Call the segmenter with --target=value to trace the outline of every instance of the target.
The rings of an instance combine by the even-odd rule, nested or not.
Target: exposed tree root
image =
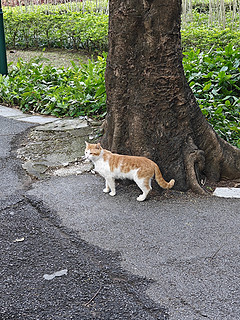
[[[193,192],[204,195],[206,194],[206,190],[205,192],[200,185],[200,176],[205,166],[205,158],[204,153],[203,151],[198,149],[196,145],[194,143],[192,138],[188,136],[186,147],[184,151],[184,159],[186,172],[186,176],[189,187]]]
[[[222,139],[218,139],[220,140],[220,145],[222,149],[222,156],[220,164],[221,166],[221,171],[220,176],[221,180],[236,180],[240,181],[240,149],[237,148],[231,145]]]

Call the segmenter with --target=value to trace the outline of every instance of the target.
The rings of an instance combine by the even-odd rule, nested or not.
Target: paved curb
[[[30,176],[40,179],[53,175],[54,176],[59,176],[78,175],[84,172],[89,172],[92,168],[92,164],[82,162],[81,158],[84,153],[85,145],[84,141],[87,140],[96,139],[98,135],[96,135],[99,130],[99,123],[82,118],[68,119],[63,119],[50,116],[32,115],[28,115],[17,109],[10,108],[0,105],[0,116],[19,121],[35,124],[37,125],[31,131],[28,135],[26,141],[17,149],[17,157],[22,159],[23,163],[22,165],[23,169],[27,171]]]
[[[21,111],[18,109],[11,108],[3,106],[0,105],[0,116],[8,118],[15,120],[36,124],[44,124],[53,122],[59,120],[59,118],[49,116],[31,115],[25,114]]]

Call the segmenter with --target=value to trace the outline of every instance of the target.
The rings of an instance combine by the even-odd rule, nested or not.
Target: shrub
[[[106,106],[105,102],[106,98],[104,78],[106,56],[98,57],[97,61],[89,60],[87,64],[80,62],[79,66],[72,62],[72,67],[67,69],[61,68],[56,68],[50,65],[44,65],[41,57],[33,59],[29,62],[24,62],[20,59],[15,67],[12,68],[8,76],[0,76],[0,101],[12,105],[18,105],[20,109],[26,112],[35,112],[45,114],[50,114],[59,117],[76,117],[80,116],[103,117],[105,114]]]
[[[220,49],[215,52],[204,53],[199,50],[195,51],[186,52],[183,62],[186,76],[203,113],[219,135],[223,137],[227,141],[239,147],[240,147],[240,126],[239,122],[240,116],[240,54],[239,50],[234,49],[230,43],[224,50]]]
[[[194,50],[198,49],[202,51],[206,52],[210,50],[215,50],[226,46],[230,43],[236,47],[234,48],[240,48],[240,31],[235,31],[229,28],[224,29],[216,28],[209,28],[205,25],[201,26],[195,27],[189,27],[182,30],[181,34],[182,40],[182,44],[184,51],[188,51],[192,49]]]
[[[93,117],[104,117],[106,112],[106,96],[104,78],[106,53],[103,57],[98,57],[97,61],[89,60],[88,63],[77,65],[72,62],[72,67],[67,69],[54,67],[49,65],[44,65],[41,58],[37,58],[32,60],[28,63],[19,60],[17,66],[13,67],[8,76],[0,76],[0,102],[4,102],[12,105],[19,105],[22,110],[28,112],[35,112],[63,117],[67,116],[74,117],[83,116],[87,115]],[[240,52],[232,47],[232,45],[228,45],[224,50],[219,50],[215,52],[204,53],[199,50],[186,52],[183,61],[186,76],[193,91],[204,114],[217,133],[230,143],[240,147],[240,128],[239,124],[240,112],[240,100],[239,96],[240,88]]]

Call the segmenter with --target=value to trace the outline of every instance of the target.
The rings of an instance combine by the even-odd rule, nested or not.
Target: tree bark
[[[203,115],[185,78],[182,62],[182,54],[180,28],[181,20],[181,0],[109,0],[109,51],[107,60],[106,77],[107,105],[106,130],[102,140],[103,146],[113,152],[124,154],[147,156],[158,164],[166,180],[176,179],[175,189],[185,191],[189,189],[199,193],[204,193],[200,181],[205,177],[211,181],[218,181],[222,179],[240,179],[240,150],[228,144],[218,137]]]

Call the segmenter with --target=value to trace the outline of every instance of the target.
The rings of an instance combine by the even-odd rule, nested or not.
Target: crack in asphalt
[[[143,291],[147,290],[147,285],[153,281],[133,275],[131,275],[120,266],[120,255],[110,251],[109,252],[98,247],[92,245],[80,238],[77,232],[73,231],[66,227],[61,225],[60,218],[40,200],[36,200],[34,197],[25,195],[25,202],[29,204],[38,211],[44,221],[58,230],[58,231],[63,237],[68,239],[73,245],[78,246],[84,245],[85,249],[85,252],[95,264],[99,264],[99,258],[96,254],[96,250],[101,256],[101,265],[104,270],[112,280],[114,284],[118,286],[128,295],[132,296],[136,304],[140,306],[148,313],[156,319],[166,320],[170,318],[165,307],[158,305],[144,294],[139,288],[135,289],[135,286],[139,286],[139,280],[145,289]],[[110,257],[111,262],[110,266],[108,261]],[[164,313],[159,317],[157,316],[164,311]]]
[[[8,209],[12,209],[17,207],[19,205],[24,203],[25,201],[25,199],[24,199],[17,201],[14,203],[10,205],[6,205],[5,207],[1,207],[0,209],[0,213],[1,213],[6,210]],[[4,200],[6,201],[9,199]]]
[[[67,238],[76,245],[76,241],[79,246],[79,235],[75,232],[69,230],[68,228],[61,225],[61,222],[57,215],[50,209],[45,206],[43,202],[36,199],[32,196],[25,196],[26,201],[37,210],[41,215],[43,219],[56,228],[57,228],[61,235]],[[160,307],[155,304],[151,299],[150,305],[148,301],[143,302],[143,297],[138,295],[140,294],[131,286],[135,285],[125,277],[121,277],[120,281],[116,280],[116,275],[108,269],[108,274],[112,279],[116,283],[117,282],[124,291],[129,294],[133,296],[135,301],[141,305],[142,305],[143,309],[153,316],[154,316],[157,310],[158,313]],[[188,306],[195,314],[205,318],[209,319],[208,315],[204,314],[182,298],[179,292],[179,296],[175,296],[183,306]],[[175,261],[170,263],[171,262],[160,264],[165,266],[168,265],[179,264],[179,261]],[[92,258],[96,261],[95,255],[93,256],[91,254],[91,260]],[[148,279],[144,279],[148,282],[155,282]],[[166,318],[162,318],[168,320],[168,314],[166,314]],[[86,242],[82,238],[80,241]],[[126,272],[121,270],[121,274]],[[87,241],[86,243],[91,246]],[[126,285],[130,286],[132,287],[127,287]]]
[[[120,270],[119,265],[119,257],[113,257],[98,248],[90,246],[70,232],[68,233],[57,226],[55,221],[52,220],[53,216],[48,216],[53,213],[49,210],[46,214],[40,203],[36,203],[31,199],[25,198],[11,205],[0,211],[2,213],[14,209],[23,214],[15,216],[21,219],[25,219],[26,206],[30,206],[27,211],[31,208],[35,209],[39,213],[39,217],[52,228],[58,232],[51,232],[57,235],[60,231],[60,235],[64,235],[65,240],[67,235],[67,241],[72,249],[78,251],[77,255],[84,251],[84,259],[88,261],[93,268],[100,268],[96,275],[91,275],[91,270],[84,269],[83,273],[87,272],[87,277],[93,278],[95,284],[93,289],[85,298],[85,307],[92,309],[95,305],[96,285],[101,287],[101,292],[98,293],[99,296],[98,303],[106,303],[104,297],[109,294],[111,295],[110,291],[116,292],[116,298],[113,292],[114,300],[117,299],[117,295],[122,292],[125,298],[132,301],[134,310],[136,308],[152,316],[146,319],[155,319],[168,320],[168,315],[164,309],[158,306],[149,299],[145,297],[144,290],[147,281],[127,274],[124,270]],[[43,319],[39,313],[45,312],[49,309],[48,314],[51,314],[52,309],[39,307],[34,310],[29,307],[27,310],[23,305],[18,313],[11,312],[2,305],[0,312],[1,319],[5,320],[10,317],[14,320],[16,315],[18,320],[22,313],[24,319],[32,319],[31,316],[38,312],[38,319]],[[26,231],[20,231],[25,237],[25,242],[18,244],[21,253],[21,246],[29,246],[29,240],[31,245],[35,245],[31,241],[33,235],[28,237],[23,234],[26,232],[30,232],[33,227],[34,233],[38,231],[34,225],[44,226],[44,224],[37,222],[37,217],[35,213],[33,225],[32,222]],[[117,275],[121,281],[113,281],[112,274]],[[15,257],[14,265],[19,263],[17,259],[21,260],[25,258],[21,256],[19,258]],[[80,304],[76,302],[79,309],[84,308],[84,303]],[[78,263],[76,262],[77,256],[72,258],[76,261],[69,261],[74,264]],[[105,318],[105,316],[100,319],[116,319],[110,317]],[[81,284],[80,287],[83,285],[88,287],[88,283]],[[88,317],[83,317],[80,319],[91,319]],[[45,233],[44,238],[48,237],[48,233]],[[48,227],[43,227],[47,232]],[[4,269],[1,275],[4,276]],[[59,320],[64,318],[55,318]],[[125,319],[121,317],[117,319]],[[26,228],[23,225],[23,230]],[[15,278],[18,278],[17,273]],[[8,294],[5,298],[8,299]],[[10,220],[13,219],[8,216]],[[25,221],[26,225],[29,224]]]

